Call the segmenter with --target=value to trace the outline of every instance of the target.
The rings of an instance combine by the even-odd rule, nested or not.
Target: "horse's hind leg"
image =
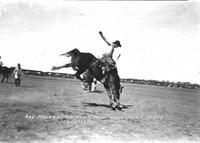
[[[82,78],[80,76],[84,71],[85,73],[85,69],[81,70],[77,70],[76,74],[75,72],[75,77],[80,80],[82,81]]]
[[[58,70],[62,68],[74,67],[73,66],[73,64],[71,63],[67,64],[66,64],[62,66],[53,66],[51,70]]]
[[[77,71],[75,74],[76,79],[78,79],[82,81],[82,78],[81,78],[79,73]]]

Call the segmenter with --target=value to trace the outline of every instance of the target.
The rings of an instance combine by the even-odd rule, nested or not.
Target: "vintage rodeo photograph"
[[[107,0],[91,1],[81,0],[77,1],[57,0],[0,0],[0,143],[105,143],[183,143],[196,143],[200,141],[200,46],[200,2],[187,0],[171,0],[167,1],[161,0],[156,1],[148,0],[111,1]]]

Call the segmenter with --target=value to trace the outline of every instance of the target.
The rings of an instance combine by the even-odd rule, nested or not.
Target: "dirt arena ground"
[[[94,93],[84,93],[81,88],[79,80],[69,79],[29,76],[25,76],[22,80],[21,87],[15,87],[11,78],[8,84],[4,83],[0,83],[0,142],[11,142],[15,143],[22,142],[36,143],[73,142],[144,142],[198,142],[200,138],[200,92],[196,90],[182,89],[150,86],[146,85],[128,84],[122,83],[125,87],[121,96],[121,103],[129,107],[118,112],[114,111],[108,106],[109,100],[103,87],[99,85]]]

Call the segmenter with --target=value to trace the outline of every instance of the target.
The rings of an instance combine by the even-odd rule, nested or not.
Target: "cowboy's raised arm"
[[[99,31],[99,33],[103,40],[110,46],[111,46],[111,43],[108,42],[102,32],[103,31]]]

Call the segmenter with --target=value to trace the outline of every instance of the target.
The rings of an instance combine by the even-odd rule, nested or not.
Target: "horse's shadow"
[[[20,85],[20,87],[25,88],[36,88],[36,86],[24,85]]]
[[[14,83],[7,81],[9,82],[0,82],[0,83],[5,84],[12,84]]]
[[[88,107],[102,107],[111,108],[111,106],[107,104],[103,104],[91,103],[82,102],[83,104],[83,106]]]
[[[82,102],[83,104],[83,106],[88,107],[100,107],[113,108],[111,106],[107,104],[103,104],[91,103]],[[133,107],[133,105],[121,105],[124,107],[121,109],[128,109],[129,107]]]
[[[91,93],[103,93],[105,91],[97,90],[93,90],[95,91],[91,91]]]

